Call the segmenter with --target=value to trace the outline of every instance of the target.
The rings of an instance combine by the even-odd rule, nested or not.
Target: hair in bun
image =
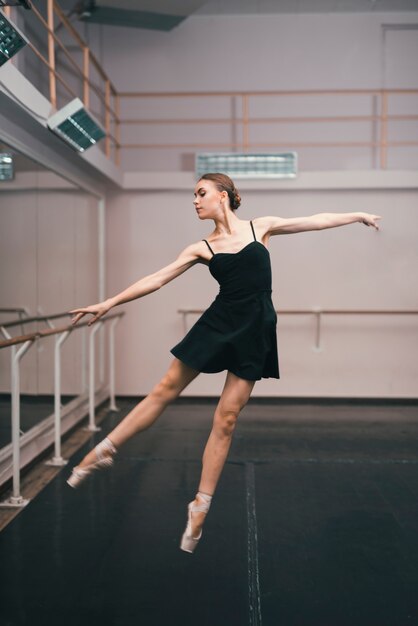
[[[233,211],[237,210],[241,203],[241,198],[239,193],[230,177],[224,174],[220,173],[207,173],[201,176],[200,180],[209,180],[215,183],[218,191],[226,191],[228,195],[230,207]]]

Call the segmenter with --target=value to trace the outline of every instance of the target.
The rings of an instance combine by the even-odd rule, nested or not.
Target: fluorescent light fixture
[[[93,145],[106,136],[105,132],[100,125],[91,114],[86,111],[83,104],[80,99],[76,98],[49,118],[47,123],[49,128],[61,138],[81,153]]]
[[[25,8],[26,9],[32,9],[30,0],[0,0],[0,7],[4,6],[5,7],[16,7],[21,6]]]
[[[25,46],[28,41],[24,34],[16,27],[10,19],[6,18],[0,10],[0,67],[4,64]]]
[[[253,154],[245,153],[202,153],[196,155],[196,173],[198,177],[209,172],[222,172],[234,178],[254,178],[258,179],[269,178],[295,178],[297,174],[297,153],[292,152],[288,153]]]
[[[12,154],[8,153],[0,153],[0,181],[9,181],[14,179],[13,159]]]

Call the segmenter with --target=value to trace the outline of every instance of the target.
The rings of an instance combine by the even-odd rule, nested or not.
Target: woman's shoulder
[[[252,221],[253,225],[261,226],[268,225],[270,222],[272,218],[271,216],[259,216],[249,221]]]
[[[273,218],[272,216],[260,216],[251,220],[255,230],[260,237],[263,237],[267,233],[268,233],[271,227]]]
[[[203,239],[190,244],[185,248],[183,249],[178,258],[186,258],[195,262],[200,261],[206,262],[208,255],[208,247],[204,239]]]

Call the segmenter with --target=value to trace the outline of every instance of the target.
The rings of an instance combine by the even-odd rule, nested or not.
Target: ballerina
[[[185,248],[175,261],[152,274],[144,277],[120,293],[98,304],[72,310],[72,323],[76,324],[84,315],[91,314],[90,326],[102,317],[113,307],[145,296],[159,289],[199,262],[207,265],[211,274],[220,284],[219,294],[180,343],[171,350],[174,357],[167,372],[151,391],[73,470],[67,482],[72,487],[78,487],[93,471],[111,466],[115,455],[122,445],[137,433],[150,427],[173,400],[201,373],[227,371],[225,383],[215,411],[212,429],[203,454],[201,478],[195,499],[188,505],[186,527],[179,547],[186,552],[193,553],[202,535],[202,527],[227,457],[239,413],[248,401],[256,381],[268,377],[279,378],[276,332],[276,315],[271,296],[271,268],[268,244],[272,236],[333,228],[358,222],[378,230],[379,216],[361,212],[349,213],[323,213],[301,218],[260,217],[250,221],[239,219],[236,214],[241,198],[232,180],[221,172],[202,175],[195,187],[193,204],[200,220],[213,220],[214,228],[208,237]]]

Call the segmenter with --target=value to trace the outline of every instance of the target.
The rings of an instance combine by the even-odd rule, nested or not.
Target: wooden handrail
[[[179,118],[159,119],[155,118],[131,119],[121,119],[120,124],[148,126],[228,125],[232,128],[240,127],[242,131],[239,138],[217,142],[205,141],[181,143],[168,143],[142,142],[122,143],[121,148],[131,150],[166,150],[174,149],[234,151],[239,150],[246,152],[250,149],[281,149],[290,150],[304,148],[326,149],[333,148],[366,148],[380,151],[380,166],[383,170],[387,167],[388,149],[394,147],[418,146],[418,141],[388,141],[388,126],[391,121],[418,121],[418,115],[389,114],[389,97],[393,95],[418,95],[418,89],[395,89],[373,88],[371,89],[338,89],[304,90],[237,91],[199,92],[120,92],[119,97],[135,99],[167,99],[174,98],[181,99],[194,98],[241,98],[242,112],[240,117],[218,118],[203,118],[189,119]],[[249,98],[267,97],[343,96],[365,96],[380,98],[380,114],[359,115],[303,116],[293,117],[285,116],[251,117]],[[291,139],[274,141],[264,141],[250,138],[250,129],[252,125],[279,124],[333,124],[342,122],[347,123],[368,122],[379,126],[380,136],[368,141],[295,141]]]
[[[31,7],[33,12],[38,18],[44,26],[48,33],[48,34],[52,36],[54,40],[61,48],[68,59],[79,73],[83,77],[83,71],[76,62],[68,51],[65,45],[61,41],[60,39],[50,27],[38,9],[33,4]]]
[[[284,117],[248,118],[248,122],[257,124],[272,123],[322,123],[348,121],[379,121],[380,117],[376,115],[343,116],[321,117],[292,117],[294,118]],[[171,124],[199,124],[242,124],[246,121],[241,118],[211,118],[195,118],[161,119],[152,118],[148,119],[124,119],[118,120],[124,124],[152,124],[160,125]],[[418,115],[388,115],[387,120],[408,121],[418,121]]]
[[[396,88],[392,89],[376,88],[371,89],[342,89],[334,90],[328,89],[306,90],[294,90],[290,91],[286,90],[252,91],[219,91],[207,92],[208,91],[195,92],[118,92],[119,97],[134,98],[171,98],[194,97],[211,97],[258,96],[262,97],[269,96],[303,96],[340,95],[344,96],[349,95],[381,95],[386,92],[397,94],[413,94],[418,93],[418,89],[402,89]]]
[[[38,316],[29,318],[24,318],[18,321],[14,320],[3,324],[0,321],[0,327],[9,328],[20,325],[25,324],[39,322],[46,322],[50,320],[63,318],[64,317],[71,317],[73,314],[67,311],[65,312],[55,314]],[[122,315],[125,313],[121,312],[119,313],[115,313],[106,316],[106,319],[109,319],[113,317]]]
[[[54,4],[54,9],[57,15],[62,23],[73,36],[79,45],[82,50],[86,46],[88,47],[86,43],[65,15],[56,0],[53,0]],[[91,50],[90,51],[89,55],[92,62],[95,66],[98,72],[101,76],[103,80],[109,80],[109,78],[102,68],[99,62]],[[116,91],[112,84],[112,86],[115,92]]]
[[[77,97],[77,94],[73,90],[68,84],[56,70],[52,68],[48,61],[35,47],[31,42],[27,42],[29,47],[36,55],[46,66],[61,83],[73,97]],[[52,104],[52,99],[51,102]]]
[[[316,327],[315,332],[315,342],[313,348],[316,352],[321,350],[321,320],[323,315],[386,315],[418,315],[418,310],[379,310],[333,309],[323,309],[318,307],[311,309],[280,309],[275,311],[280,317],[284,315],[311,315],[315,316]],[[187,315],[192,314],[199,315],[203,313],[204,309],[179,309],[178,313],[182,314],[183,320],[183,327],[184,333],[187,333]]]
[[[43,321],[47,321],[49,320],[62,318],[71,316],[72,314],[68,312],[64,312],[55,314],[39,316],[34,316],[30,318],[25,318],[22,320],[17,321],[15,320],[2,324],[0,322],[0,326],[6,328],[10,328],[14,326],[21,325],[22,321],[26,324],[29,323],[33,323]]]
[[[48,37],[48,59],[30,42],[28,42],[29,47],[47,68],[49,73],[50,93],[50,100],[53,107],[57,109],[56,80],[60,83],[74,99],[78,95],[56,69],[55,54],[55,44],[60,48],[82,82],[82,99],[86,108],[89,109],[90,101],[90,90],[94,91],[105,110],[104,126],[109,130],[113,122],[117,129],[120,123],[118,109],[118,103],[115,102],[115,108],[112,107],[111,98],[118,98],[116,89],[93,53],[66,16],[56,0],[46,0],[47,20],[36,6],[32,5],[33,13],[45,29]],[[60,38],[54,31],[54,14],[58,17],[61,23],[73,38],[83,54],[83,61],[81,68]],[[103,92],[91,79],[90,72],[90,65],[94,66],[100,77],[105,83],[105,88]],[[108,158],[111,154],[110,145],[110,138],[106,138],[106,152]],[[119,144],[114,159],[119,161]]]
[[[290,141],[286,142],[265,142],[261,143],[251,142],[251,148],[280,148],[284,149],[297,148],[319,148],[342,147],[380,147],[380,144],[376,142],[320,142],[301,143],[299,142]],[[212,143],[202,141],[198,143],[166,144],[122,144],[121,148],[134,149],[154,149],[187,148],[200,149],[204,147],[209,148],[221,149],[238,148],[242,147],[242,142]],[[418,142],[402,142],[403,145],[418,145]],[[387,143],[388,146],[393,145],[400,145],[393,143]]]
[[[102,120],[106,131],[105,152],[108,158],[114,152],[115,164],[120,164],[120,149],[138,150],[159,149],[181,149],[248,150],[253,149],[346,148],[361,148],[378,149],[380,154],[380,168],[386,169],[389,147],[412,147],[418,145],[417,141],[389,141],[389,123],[393,121],[418,121],[418,115],[397,115],[389,113],[389,98],[393,95],[418,95],[418,89],[402,88],[391,89],[379,88],[341,89],[275,90],[252,91],[248,90],[161,92],[136,92],[126,91],[118,92],[95,56],[74,26],[66,16],[56,0],[47,0],[48,21],[34,5],[33,11],[48,33],[49,61],[29,42],[30,47],[47,67],[50,75],[50,100],[56,107],[56,92],[55,81],[59,81],[72,96],[77,97],[73,89],[56,70],[54,49],[57,44],[82,80],[82,98],[86,109],[90,108],[90,90],[95,93],[103,108],[98,116]],[[242,114],[237,118],[161,119],[120,119],[120,102],[121,98],[138,99],[241,98]],[[380,112],[372,115],[288,116],[250,117],[250,99],[262,97],[320,97],[324,96],[350,97],[366,96],[379,98]],[[379,137],[374,130],[374,141],[335,142],[305,141],[252,141],[250,131],[252,125],[275,124],[334,124],[339,122],[348,123],[368,122],[379,126]],[[242,129],[240,140],[213,142],[160,144],[152,143],[132,143],[122,144],[120,140],[120,124],[135,125],[225,125]],[[82,67],[74,60],[68,49],[54,31],[54,14],[79,46],[83,56]],[[104,90],[91,80],[91,65],[104,83]]]
[[[319,314],[344,315],[418,315],[418,310],[372,310],[364,309],[366,310],[348,309],[327,309],[316,308],[312,309],[282,309],[276,310],[276,313],[281,315],[286,314],[296,315]],[[204,309],[178,309],[178,313],[183,314],[200,314],[204,312]]]
[[[18,345],[27,341],[35,341],[39,339],[69,331],[71,332],[79,328],[84,327],[89,325],[89,321],[87,321],[77,323],[77,325],[69,325],[56,328],[51,328],[24,335],[17,336],[10,339],[2,340],[0,342],[0,349],[14,345]],[[27,323],[31,321],[38,320],[54,319],[67,314],[58,314],[47,317],[26,319],[17,322],[20,326],[21,322]],[[122,312],[104,316],[100,321],[106,321],[118,317],[122,317],[125,313],[123,312]],[[2,325],[10,327],[18,324],[13,322]]]

